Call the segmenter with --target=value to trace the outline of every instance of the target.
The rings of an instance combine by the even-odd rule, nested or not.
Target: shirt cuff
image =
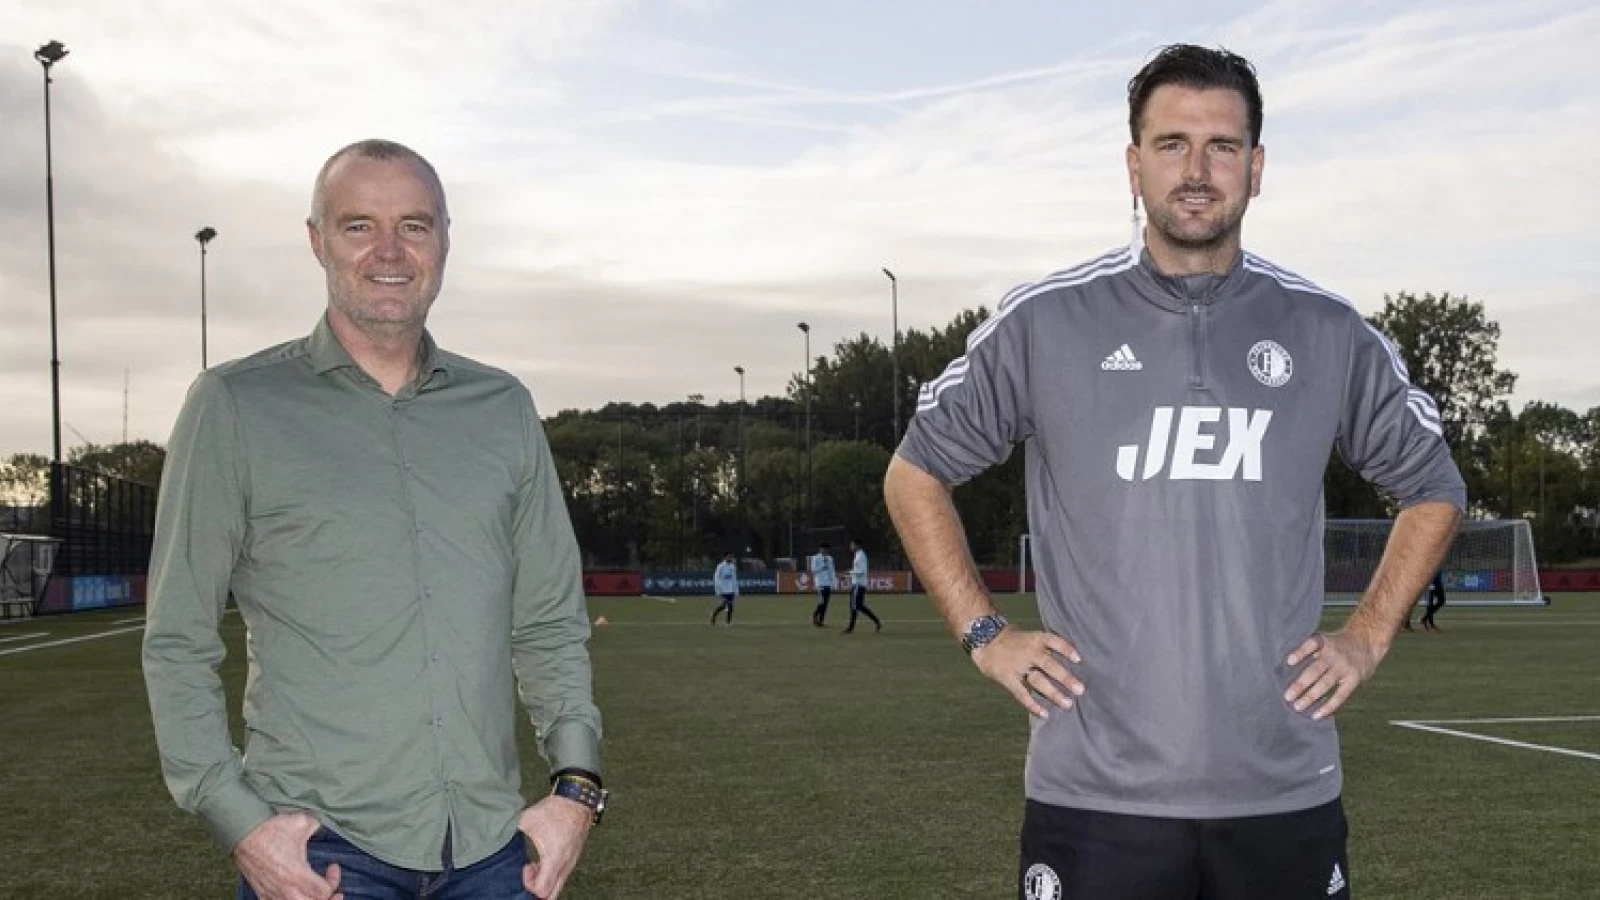
[[[552,772],[567,768],[580,768],[602,776],[599,735],[591,728],[579,721],[566,721],[553,727],[544,741],[545,756]]]
[[[197,811],[213,839],[230,853],[243,838],[274,815],[274,809],[257,795],[242,778],[221,786],[202,803]]]

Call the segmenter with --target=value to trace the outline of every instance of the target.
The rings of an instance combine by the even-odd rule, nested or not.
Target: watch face
[[[968,645],[974,648],[981,647],[992,641],[1003,630],[1007,623],[1002,617],[990,615],[977,618],[969,627],[967,641]]]

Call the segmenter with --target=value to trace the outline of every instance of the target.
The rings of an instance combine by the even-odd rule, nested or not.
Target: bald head
[[[436,195],[438,220],[442,223],[448,223],[448,213],[444,190],[436,170],[424,157],[403,144],[383,139],[368,139],[348,145],[336,152],[324,163],[317,176],[314,186],[309,224],[321,228],[326,210],[326,195],[329,178],[341,162],[350,158],[410,162],[423,174]]]

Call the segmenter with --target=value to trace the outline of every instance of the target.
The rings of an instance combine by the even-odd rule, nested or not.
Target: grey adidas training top
[[[1405,506],[1432,499],[1465,506],[1465,487],[1444,443],[1434,401],[1412,386],[1398,352],[1347,302],[1257,257],[1243,253],[1227,275],[1166,276],[1125,247],[1011,292],[968,340],[967,352],[922,389],[917,412],[897,453],[947,484],[958,484],[1006,458],[1014,444],[1025,443],[1029,519],[1043,626],[1076,642],[1084,661],[1073,667],[1088,689],[1071,711],[1033,720],[1026,776],[1028,798],[1049,804],[1128,814],[1190,818],[1233,817],[1303,810],[1337,798],[1342,782],[1334,723],[1294,711],[1282,696],[1296,674],[1284,659],[1317,628],[1323,601],[1323,476],[1330,448]]]

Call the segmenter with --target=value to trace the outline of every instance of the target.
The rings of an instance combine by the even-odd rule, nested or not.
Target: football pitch
[[[606,774],[613,804],[564,896],[568,900],[712,900],[1013,898],[1026,721],[1016,703],[976,673],[923,597],[873,597],[886,629],[840,636],[844,604],[836,599],[827,630],[812,628],[808,598],[741,598],[733,628],[708,626],[712,599],[596,598],[590,614],[607,618],[593,639],[598,701],[606,720]],[[1378,674],[1338,716],[1344,750],[1354,892],[1360,898],[1525,900],[1600,897],[1600,594],[1556,594],[1551,608],[1445,608],[1439,634],[1403,634]],[[160,780],[138,659],[139,611],[125,610],[0,625],[0,819],[2,898],[231,898],[235,875],[196,821],[175,809]],[[235,718],[243,672],[241,623],[230,613],[225,677]],[[1001,608],[1017,622],[1036,623],[1031,597],[1001,597]],[[542,785],[543,769],[524,727],[525,782]],[[1334,608],[1330,625],[1349,613]]]

